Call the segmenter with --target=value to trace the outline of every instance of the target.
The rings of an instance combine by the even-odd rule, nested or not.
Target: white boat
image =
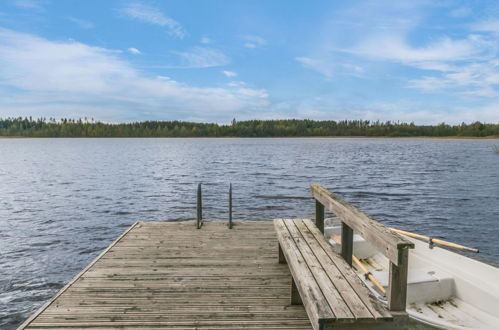
[[[499,329],[499,269],[481,262],[436,246],[430,248],[429,244],[410,237],[403,236],[415,244],[415,248],[409,251],[409,262],[407,304],[407,313],[411,318],[434,327],[445,329]],[[388,261],[381,253],[377,253],[375,249],[359,235],[354,235],[354,244],[353,253],[374,276],[386,290],[388,286]],[[379,299],[386,302],[386,298],[364,275],[358,272],[359,276]],[[341,227],[328,227],[325,232],[328,237],[341,234]],[[330,243],[338,249],[339,245],[331,238]]]

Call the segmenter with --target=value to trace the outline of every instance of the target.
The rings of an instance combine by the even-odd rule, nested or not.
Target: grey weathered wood
[[[29,325],[32,321],[40,315],[52,304],[64,293],[84,274],[92,267],[110,250],[129,232],[138,225],[138,221],[131,226],[110,245],[102,252],[74,278],[61,289],[56,295],[43,305],[33,314],[20,325],[18,329],[23,329]]]
[[[390,263],[389,274],[389,282],[387,295],[388,299],[388,306],[391,311],[405,311],[406,307],[407,291],[408,260],[408,249],[400,249],[399,252],[399,266]]]
[[[377,319],[391,319],[391,315],[383,304],[375,297],[358,277],[352,268],[348,267],[342,257],[333,251],[328,243],[324,240],[320,239],[323,235],[309,219],[303,219],[301,222],[297,220],[296,224],[300,229],[306,241],[315,252],[318,258],[337,288],[341,292],[348,292],[352,291],[352,294],[347,294],[343,296],[355,317],[360,319],[372,316]]]
[[[62,329],[81,329],[85,328],[114,329],[126,328],[141,329],[161,328],[206,329],[310,329],[311,325],[303,305],[290,305],[291,274],[287,266],[276,263],[276,235],[270,222],[241,222],[230,231],[226,230],[227,222],[206,222],[200,232],[194,229],[195,221],[167,223],[138,223],[72,281],[69,285],[28,322],[27,329],[57,328]],[[324,238],[312,221],[296,221],[293,236],[288,233],[288,238],[309,252],[294,255],[304,261],[316,256],[318,261],[309,264],[313,267],[324,267],[324,273],[331,279],[354,315],[362,323],[318,324],[322,329],[332,325],[340,328],[385,329],[394,328],[395,324],[390,316],[377,315],[366,306],[376,319],[366,319],[362,305],[367,298],[363,295],[354,296],[359,290],[354,280],[360,281],[350,268],[333,264],[333,258],[337,264],[346,264],[341,257],[331,251]],[[342,276],[349,271],[354,275]],[[322,292],[318,285],[316,293]],[[324,299],[323,304],[330,304]]]
[[[352,266],[353,243],[353,230],[346,223],[342,222],[341,225],[342,229],[341,234],[341,254],[344,259],[348,264],[350,266]]]
[[[196,221],[176,222],[138,223],[66,286],[64,290],[24,324],[22,328],[33,329],[51,328],[66,329],[124,329],[156,329],[160,328],[177,329],[312,329],[303,305],[289,305],[290,297],[291,276],[287,266],[278,264],[275,259],[276,249],[276,236],[271,222],[242,222],[229,231],[226,222],[205,222],[202,230],[195,230]]]
[[[342,224],[342,256],[351,266],[352,262],[353,238],[353,230],[357,231],[359,234],[388,258],[390,265],[390,276],[388,292],[389,307],[391,311],[405,311],[406,304],[407,284],[408,262],[408,248],[414,248],[414,244],[408,241],[368,216],[323,187],[317,184],[311,184],[311,191],[317,203],[321,203],[341,218]]]
[[[286,264],[286,260],[284,255],[280,244],[278,242],[278,262],[281,264]]]
[[[346,224],[359,234],[388,258],[393,264],[398,265],[399,249],[410,248],[414,248],[414,244],[389,230],[389,229],[371,218],[350,204],[346,202],[339,197],[318,184],[311,184],[311,191],[314,198],[338,216]]]
[[[325,214],[324,205],[320,203],[320,202],[316,200],[315,211],[316,220],[315,222],[318,229],[323,233],[324,233],[324,228]]]
[[[310,220],[292,219],[276,219],[274,222],[279,242],[293,278],[290,290],[294,293],[298,292],[314,329],[345,328],[380,329],[402,329],[405,325],[400,322],[396,322],[385,306],[375,299],[368,289],[342,257],[333,252],[320,230]],[[292,294],[294,304],[299,301]],[[315,303],[321,301],[321,310]]]
[[[283,219],[275,219],[274,223],[278,239],[297,288],[308,316],[314,329],[319,329],[319,325],[325,320],[335,320],[335,316],[316,281],[310,269],[307,265],[301,253],[296,247],[295,243],[285,224]]]
[[[301,253],[307,265],[311,271],[316,282],[334,314],[337,320],[342,320],[355,319],[347,304],[322,265],[321,264],[313,250],[312,250],[300,231],[296,226],[295,221],[300,221],[300,218],[292,221],[285,221],[285,224],[295,242],[297,248]],[[343,292],[344,296],[349,293]]]
[[[303,303],[299,293],[295,282],[293,278],[291,281],[291,304],[294,305],[302,305]]]

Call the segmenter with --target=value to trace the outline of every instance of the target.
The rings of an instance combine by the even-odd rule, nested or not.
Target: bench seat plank
[[[340,293],[332,283],[332,282],[325,270],[312,250],[309,246],[296,226],[294,221],[286,221],[284,222],[290,233],[292,238],[293,238],[298,249],[301,253],[305,260],[324,296],[335,315],[336,319],[341,320],[350,321],[355,318]]]
[[[320,329],[338,326],[342,328],[359,323],[367,325],[382,324],[389,325],[385,322],[393,321],[393,317],[384,305],[375,298],[346,261],[333,251],[331,246],[327,242],[322,234],[311,220],[293,219],[275,219],[274,223],[282,253],[288,264],[299,294],[314,329]]]
[[[279,243],[288,264],[294,266],[289,268],[297,287],[310,320],[312,324],[320,324],[320,318],[329,319],[334,319],[335,316],[327,301],[321,291],[310,270],[306,265],[304,258],[297,249],[293,239],[290,234],[282,219],[276,219],[274,223]]]
[[[295,225],[299,228],[305,240],[314,252],[322,266],[328,274],[332,282],[339,292],[356,319],[363,319],[378,318],[382,316],[373,309],[369,308],[369,304],[364,303],[359,294],[354,288],[351,283],[363,288],[363,284],[356,274],[347,271],[351,270],[347,263],[339,257],[332,259],[328,252],[332,252],[329,246],[324,247],[318,242],[316,237],[310,230],[305,223],[306,220],[298,220],[294,221]],[[361,290],[361,293],[369,296],[370,293],[366,287],[366,290]],[[340,271],[343,269],[345,270],[345,274]]]
[[[318,239],[324,236],[310,219],[303,219],[301,222],[317,240],[310,240],[311,244],[315,244],[319,245],[323,248],[322,251],[328,255],[330,259],[337,266],[337,268],[342,275],[362,302],[376,319],[391,319],[392,315],[384,305],[375,297],[358,277],[354,270],[350,267],[339,266],[346,264],[342,257],[333,251],[329,243],[322,239]],[[300,227],[300,222],[297,223]],[[356,306],[356,303],[352,304]],[[307,239],[308,235],[305,236]]]

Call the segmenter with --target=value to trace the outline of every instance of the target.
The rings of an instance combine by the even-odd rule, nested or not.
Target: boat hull
[[[409,263],[407,305],[407,312],[412,319],[438,328],[459,330],[468,329],[499,329],[499,269],[481,262],[439,247],[430,248],[428,244],[409,237],[404,237],[415,244],[415,248],[409,252]],[[380,253],[376,253],[375,249],[358,235],[354,235],[354,254],[386,289],[388,285],[388,260]],[[360,273],[358,275],[380,300],[386,302],[386,298]],[[331,227],[326,230],[327,235],[337,234],[341,231],[339,227]],[[334,240],[329,241],[334,247],[339,248]]]

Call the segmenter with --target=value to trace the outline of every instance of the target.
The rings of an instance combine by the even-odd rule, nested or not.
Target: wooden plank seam
[[[300,254],[305,262],[305,266],[306,265],[314,280],[317,284],[318,289],[319,288],[320,292],[325,299],[328,304],[328,306],[335,318],[337,318],[337,317],[327,299],[324,293],[323,289],[319,284],[317,277],[312,270],[304,255],[300,248],[298,248],[298,244],[296,240],[292,234],[290,229],[289,228],[289,222],[294,222],[292,221],[287,221],[283,220],[283,222],[290,235],[291,240],[292,239],[297,250]],[[319,322],[321,321],[319,317]],[[305,243],[308,245],[306,242]]]
[[[324,270],[331,282],[331,283],[344,301],[346,302],[345,295],[347,293],[341,293],[343,292],[337,285],[332,277],[331,273],[327,271],[327,268],[323,261],[322,262],[318,255],[318,251],[310,246],[309,242],[305,237],[303,232],[298,228],[301,235]],[[369,311],[369,312],[374,319],[375,317],[371,312],[363,300],[359,296],[358,292],[356,292],[349,281],[347,279],[345,275],[339,270],[339,266],[335,263],[325,251],[323,251],[328,259],[336,268],[338,272],[344,277],[345,281],[350,289],[349,292],[353,292],[360,301],[364,308]],[[356,314],[350,304],[346,303],[347,306],[356,320],[357,318]],[[322,245],[318,244],[322,250],[325,248]],[[301,220],[299,221],[305,225],[304,221]],[[318,241],[317,237],[313,236],[315,240]]]
[[[376,298],[372,294],[362,281],[357,281],[357,276],[352,268],[346,268],[337,266],[337,268],[340,272],[347,280],[350,285],[362,300],[364,304],[368,307],[371,313],[377,318],[389,319],[393,317]],[[316,240],[336,266],[337,265],[336,258],[341,264],[342,257],[332,250],[331,246],[326,241]],[[322,235],[310,220],[304,220],[303,223],[315,237],[322,237]],[[370,305],[366,302],[365,298],[369,299]],[[360,291],[367,293],[367,297],[363,294]]]
[[[313,275],[310,269],[306,263],[304,258],[300,251],[296,247],[296,244],[291,235],[287,227],[286,227],[284,219],[278,219],[274,222],[276,225],[276,230],[278,237],[280,237],[279,241],[289,246],[289,248],[283,245],[282,248],[288,262],[289,263],[294,253],[296,262],[299,262],[298,259],[301,258],[305,265],[304,269],[308,271],[302,274],[313,278]],[[313,295],[313,290],[303,291],[304,289],[301,285],[297,285],[299,291],[302,298],[303,304],[308,315],[310,320],[317,320],[317,323],[319,323],[319,319],[309,314],[309,308],[318,315],[320,306],[323,310],[325,306],[317,305],[315,301],[309,301],[310,295]],[[293,277],[296,277],[298,271],[291,267],[288,267]],[[327,306],[327,310],[331,315],[331,317],[336,317],[328,304]],[[313,324],[314,329],[318,329],[316,325],[317,324]],[[295,282],[299,280],[298,277]],[[292,246],[295,246],[294,250]],[[319,293],[323,294],[322,291]]]
[[[33,314],[19,326],[17,330],[21,330],[24,329],[35,319],[56,300],[60,296],[78,280],[82,276],[102,257],[123,238],[129,232],[137,225],[139,224],[139,222],[135,222],[121,235],[110,245],[103,251],[88,265],[80,272],[69,282],[61,289],[58,292],[58,293],[43,305]]]

